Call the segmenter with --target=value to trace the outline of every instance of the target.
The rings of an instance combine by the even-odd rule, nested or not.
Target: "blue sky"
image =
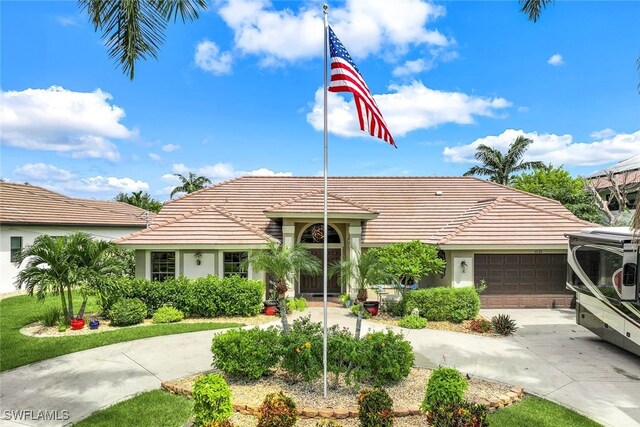
[[[11,181],[42,185],[69,195],[109,199],[121,191],[145,190],[163,201],[176,183],[171,174],[193,171],[218,181],[245,174],[317,175],[322,169],[322,31],[321,2],[215,1],[196,23],[170,25],[158,59],[137,64],[136,77],[131,82],[108,57],[104,45],[74,1],[4,1],[0,4],[2,117],[0,175]],[[358,131],[351,95],[330,94],[330,175],[461,175],[472,165],[475,148],[481,142],[504,150],[522,132],[534,140],[528,158],[565,166],[575,174],[585,174],[640,153],[640,109],[636,61],[640,53],[640,2],[557,2],[546,10],[538,23],[529,22],[515,2],[434,2],[407,0],[330,2],[329,21],[368,82],[398,146],[397,150]]]

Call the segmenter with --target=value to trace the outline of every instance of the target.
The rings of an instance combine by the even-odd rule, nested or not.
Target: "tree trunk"
[[[358,312],[356,326],[355,335],[355,339],[359,341],[360,337],[362,321],[364,307],[363,302],[359,302],[358,305]]]
[[[283,331],[285,334],[289,332],[289,327],[287,319],[287,309],[285,300],[284,296],[280,296],[279,299],[279,306]]]
[[[73,317],[73,312],[74,314],[73,307],[72,294],[71,289],[71,285],[67,285],[67,290],[68,306],[69,308],[68,313],[69,319],[70,321]]]
[[[63,287],[60,291],[61,301],[63,313],[63,315],[67,322],[68,323],[70,319],[68,312],[68,309],[66,301],[64,292],[64,288]]]
[[[88,299],[88,297],[84,297],[82,301],[82,303],[77,316],[78,318],[82,318],[84,315],[85,310]]]

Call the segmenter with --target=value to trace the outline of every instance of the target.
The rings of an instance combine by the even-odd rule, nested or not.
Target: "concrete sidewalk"
[[[522,385],[528,391],[573,408],[604,424],[614,426],[640,426],[640,359],[604,342],[574,323],[570,311],[546,310],[518,310],[511,313],[521,327],[516,336],[508,338],[495,338],[432,330],[402,330],[414,347],[417,366],[432,367],[446,363],[468,374],[516,385]],[[6,410],[47,410],[68,411],[69,419],[65,421],[0,421],[1,425],[60,425],[81,419],[93,412],[144,391],[158,388],[161,381],[190,375],[209,369],[211,364],[210,340],[218,331],[200,332],[151,338],[107,346],[75,353],[44,361],[0,374],[0,417],[6,418]],[[354,328],[355,320],[345,309],[330,308],[329,323]],[[384,330],[386,326],[364,320],[363,330]],[[322,309],[314,308],[308,310],[314,320],[322,320]],[[486,316],[494,314],[487,310]]]

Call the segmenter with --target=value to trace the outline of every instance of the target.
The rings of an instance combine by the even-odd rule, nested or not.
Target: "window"
[[[19,254],[21,253],[22,249],[22,237],[18,237],[12,236],[10,239],[10,256],[11,262],[17,262],[18,260]]]
[[[300,240],[301,243],[324,243],[324,228],[323,224],[315,224],[308,227],[302,234]],[[328,228],[328,234],[327,238],[329,243],[340,243],[340,238],[338,233],[333,227],[329,225]]]
[[[247,277],[247,271],[241,269],[241,265],[247,258],[247,252],[224,252],[224,276],[238,275],[243,277]]]
[[[175,252],[151,252],[151,281],[163,281],[167,279],[175,277]]]

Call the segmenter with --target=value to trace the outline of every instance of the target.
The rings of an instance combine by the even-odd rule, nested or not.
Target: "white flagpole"
[[[323,215],[324,219],[323,258],[323,383],[324,397],[326,398],[328,394],[327,367],[327,329],[328,317],[327,313],[328,297],[328,280],[327,276],[328,270],[328,196],[328,182],[327,178],[328,172],[328,114],[327,110],[328,104],[327,72],[328,52],[328,12],[327,14],[328,4],[323,4],[324,28],[324,64],[323,68],[324,80],[324,202]]]

